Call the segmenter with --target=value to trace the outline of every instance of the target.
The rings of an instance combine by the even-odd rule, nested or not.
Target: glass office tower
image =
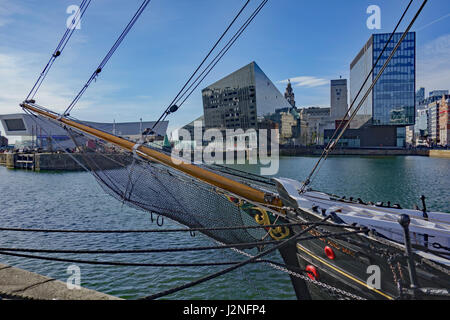
[[[362,105],[358,115],[372,119],[368,122],[373,126],[397,127],[395,140],[397,141],[397,147],[405,146],[406,126],[415,125],[416,96],[415,87],[416,65],[415,61],[416,51],[416,37],[414,32],[409,32],[403,41],[366,100]],[[360,101],[375,79],[401,37],[403,33],[396,33],[375,67],[376,62],[391,34],[374,34],[363,47],[350,65],[350,90],[351,100],[354,104],[354,108],[359,105]],[[370,77],[359,97],[355,98],[364,81],[374,66],[374,72]],[[385,129],[386,135],[389,130]]]
[[[415,33],[408,33],[404,40],[375,86],[373,94],[373,125],[415,125]],[[389,38],[390,34],[377,34],[373,36],[373,63],[375,66],[376,61]],[[388,48],[376,66],[373,75],[373,80],[377,76],[388,57],[401,37],[402,33],[397,33],[389,44]]]
[[[411,31],[406,37],[378,81],[373,90],[361,109],[362,114],[371,115],[373,125],[386,125],[405,126],[414,125],[415,121],[415,76],[416,72],[415,57],[415,46],[416,42],[415,33]],[[351,100],[353,101],[360,87],[374,65],[389,38],[390,34],[374,34],[369,40],[351,64]],[[396,33],[387,48],[374,70],[371,80],[366,85],[363,92],[358,99],[356,103],[360,102],[361,98],[378,74],[402,35],[402,33]]]

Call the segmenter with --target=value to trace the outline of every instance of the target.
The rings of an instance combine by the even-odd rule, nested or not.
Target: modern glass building
[[[441,97],[449,94],[449,90],[434,90],[429,93],[429,97],[436,97],[443,98]]]
[[[209,128],[228,129],[258,129],[258,123],[264,120],[264,116],[274,113],[276,109],[285,108],[292,108],[290,104],[256,63],[253,62],[248,65],[236,71],[202,90],[205,126],[208,130]]]
[[[409,32],[404,40],[375,86],[371,94],[361,109],[361,113],[372,115],[372,125],[386,125],[405,126],[414,125],[415,121],[415,77],[416,73],[415,54],[416,40],[414,32]],[[375,65],[377,59],[381,53],[389,38],[390,34],[374,34],[369,40],[351,64],[351,101],[354,101],[358,90],[369,73],[373,66],[375,66],[374,72],[371,78],[371,81],[375,79],[397,43],[400,39],[403,33],[396,33],[387,48],[377,65]],[[364,89],[368,89],[372,82],[369,81]],[[361,95],[357,102],[359,102],[363,95]]]
[[[415,58],[416,54],[416,37],[414,32],[409,32],[376,84],[360,110],[359,114],[364,115],[369,115],[373,126],[397,126],[397,146],[401,147],[405,145],[406,126],[415,125],[415,120],[416,88],[415,89],[416,66]],[[402,33],[396,33],[376,66],[376,62],[388,40],[391,34],[374,34],[360,51],[351,64],[350,69],[350,88],[351,102],[355,101],[355,107],[358,105],[365,93],[379,73],[382,67],[392,52],[402,35]],[[365,86],[362,94],[356,99],[356,95],[374,65],[374,72]]]
[[[421,87],[418,91],[417,89],[416,96],[416,109],[420,104],[421,102],[425,100],[425,88]]]

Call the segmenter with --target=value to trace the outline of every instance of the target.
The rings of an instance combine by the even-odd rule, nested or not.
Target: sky
[[[169,131],[183,126],[203,114],[201,89],[255,60],[280,91],[284,92],[287,79],[291,79],[298,106],[330,106],[330,79],[349,78],[350,63],[373,33],[391,33],[409,0],[313,0],[270,0],[265,7],[232,48],[179,111],[169,117]],[[71,114],[78,119],[104,122],[152,121],[160,116],[245,2],[245,0],[152,0],[143,14],[96,81],[92,83]],[[81,0],[0,0],[0,114],[21,112],[19,104],[27,95],[65,31],[69,5],[80,5]],[[37,103],[61,113],[83,86],[142,2],[141,0],[93,0],[79,28],[74,34],[62,55],[58,58],[36,97]],[[430,0],[413,28],[417,33],[417,88],[424,86],[427,92],[436,89],[450,89],[450,8],[447,0]],[[381,30],[370,30],[366,23],[369,16],[366,9],[372,5],[380,6]],[[415,0],[400,29],[404,30],[423,1]],[[252,0],[239,21],[243,22],[262,0]]]

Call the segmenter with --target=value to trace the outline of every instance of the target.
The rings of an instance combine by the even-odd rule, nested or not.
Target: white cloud
[[[438,22],[439,22],[449,17],[450,17],[450,13],[447,14],[429,23],[424,26],[420,27],[417,30],[416,28],[416,32],[422,31],[423,30]]]
[[[12,17],[17,14],[23,14],[26,12],[25,8],[19,5],[15,2],[8,0],[0,0],[0,27],[5,26],[5,25],[10,23],[13,21]]]
[[[287,84],[289,80],[295,87],[304,87],[311,88],[321,86],[328,84],[329,84],[330,81],[326,79],[314,77],[315,76],[300,76],[280,81],[278,82],[280,83]]]
[[[22,111],[19,105],[26,97],[37,79],[38,76],[44,66],[41,63],[49,57],[27,52],[11,52],[4,48],[0,48],[0,114],[17,113],[21,113]],[[50,71],[49,77],[45,80],[36,97],[37,103],[57,112],[63,112],[81,88],[86,80],[71,76],[70,69],[65,68],[65,72],[54,72]],[[114,93],[124,88],[124,86],[104,80],[92,83],[91,87],[78,103],[75,110],[77,114],[81,113],[83,117],[87,115],[97,117],[102,106],[106,106],[109,112],[114,106],[120,107],[123,102],[113,100]]]
[[[0,50],[0,113],[15,113],[20,112],[19,103],[24,100],[41,70],[37,66],[37,61],[42,61],[41,59],[37,59],[37,55],[26,53],[17,53],[13,54],[3,53]],[[74,94],[61,82],[52,82],[52,87],[44,85],[39,93],[40,99],[51,102],[52,105],[59,109],[66,105],[68,98]]]
[[[450,34],[447,34],[429,42],[417,49],[417,87],[425,87],[427,91],[442,89],[450,89],[450,74],[449,70],[450,60]]]

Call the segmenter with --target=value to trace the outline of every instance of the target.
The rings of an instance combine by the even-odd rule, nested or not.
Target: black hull
[[[316,280],[330,287],[320,285],[291,275],[292,282],[298,299],[302,300],[311,299],[316,300],[355,299],[359,297],[371,300],[415,299],[447,299],[449,297],[425,295],[418,291],[407,290],[411,285],[407,261],[402,247],[375,237],[369,237],[358,235],[351,235],[344,238],[331,237],[300,241],[293,245],[284,249],[281,254],[286,264],[292,271],[312,276],[312,272],[305,272],[308,266],[314,267],[317,275]],[[449,268],[415,255],[415,266],[419,288],[450,288],[450,273]],[[336,228],[320,227],[310,231],[306,236],[319,236],[329,232],[339,232]],[[319,222],[319,218],[306,212],[299,215],[299,222]],[[325,247],[332,250],[335,259],[331,259],[325,252]],[[378,284],[372,280],[379,269],[380,280]],[[333,288],[339,289],[358,297],[342,294]],[[294,234],[300,232],[305,228],[293,227]]]

